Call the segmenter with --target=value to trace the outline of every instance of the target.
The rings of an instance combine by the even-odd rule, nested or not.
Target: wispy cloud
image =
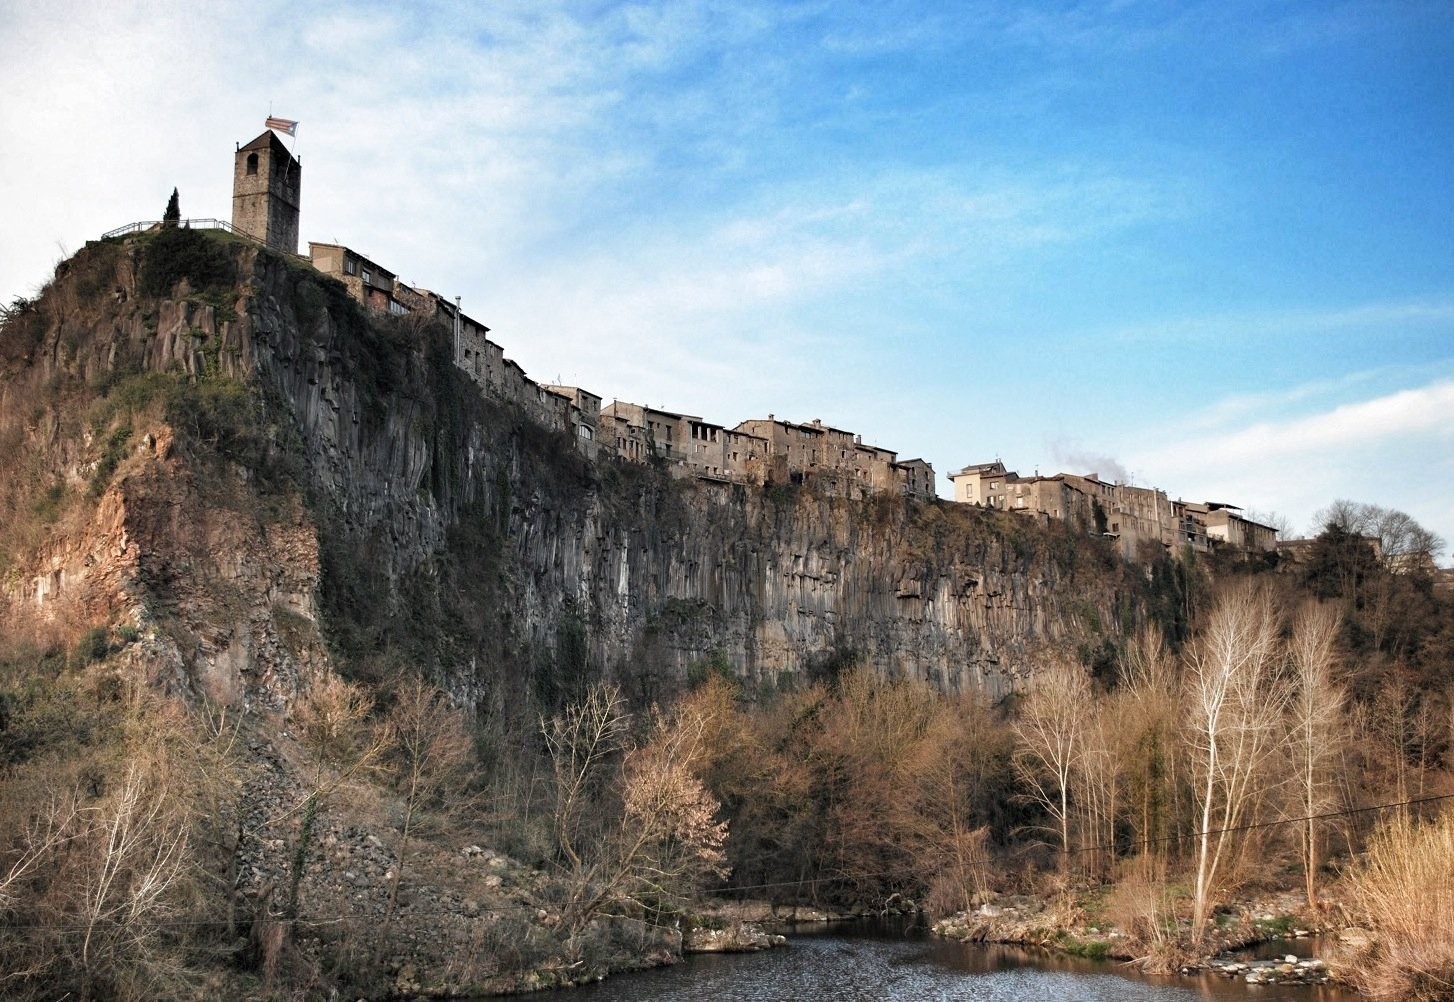
[[[1278,422],[1264,421],[1224,434],[1211,436],[1192,443],[1197,465],[1230,464],[1277,459],[1315,452],[1350,449],[1403,436],[1431,434],[1454,441],[1454,381],[1447,381],[1341,406],[1326,412]],[[1185,455],[1187,443],[1181,443],[1145,457],[1159,466],[1178,461],[1175,457]]]
[[[1454,523],[1454,502],[1444,488],[1454,467],[1454,380],[1443,379],[1285,419],[1230,423],[1221,431],[1172,438],[1132,457],[1138,469],[1190,496],[1216,496],[1254,507],[1281,511],[1297,525],[1306,525],[1314,511],[1340,495],[1404,508],[1444,535]]]
[[[1454,299],[1437,297],[1406,300],[1313,307],[1228,312],[1208,315],[1171,317],[1151,323],[1116,327],[1098,332],[1096,337],[1108,337],[1128,343],[1163,341],[1170,338],[1182,341],[1204,343],[1214,338],[1222,344],[1239,339],[1335,334],[1369,329],[1420,334],[1430,327],[1447,325],[1454,321]]]

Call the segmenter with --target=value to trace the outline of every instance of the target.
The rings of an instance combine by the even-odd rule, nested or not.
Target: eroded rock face
[[[310,269],[249,248],[235,248],[240,284],[230,294],[198,297],[182,283],[166,301],[137,295],[138,250],[127,246],[95,251],[111,256],[101,295],[82,296],[76,276],[60,278],[42,310],[46,330],[30,355],[6,357],[1,417],[50,472],[80,490],[94,479],[99,446],[81,422],[23,416],[59,377],[92,388],[135,371],[248,382],[255,388],[246,449],[173,429],[155,407],[134,421],[124,454],[85,523],[56,526],[32,563],[6,580],[6,600],[33,615],[162,624],[173,649],[177,681],[225,699],[277,704],[291,692],[301,667],[326,660],[320,622],[345,654],[405,643],[462,700],[486,699],[508,677],[613,675],[642,700],[674,690],[694,663],[713,659],[758,686],[773,686],[860,661],[880,672],[998,696],[1015,686],[1036,646],[1118,631],[1139,616],[1140,577],[1058,526],[1040,527],[1015,515],[896,499],[849,502],[804,487],[755,489],[706,481],[688,482],[612,460],[587,464],[564,437],[538,428],[509,406],[487,400],[448,360],[448,331],[364,316]]]

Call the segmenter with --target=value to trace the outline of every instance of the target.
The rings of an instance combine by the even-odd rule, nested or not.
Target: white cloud
[[[1441,380],[1285,419],[1247,423],[1230,422],[1220,431],[1200,431],[1134,455],[1134,464],[1172,492],[1191,498],[1225,501],[1264,510],[1273,509],[1289,517],[1296,528],[1308,528],[1313,512],[1340,496],[1405,510],[1445,538],[1454,539],[1454,501],[1446,489],[1454,470],[1454,380]]]
[[[1341,406],[1326,412],[1279,422],[1263,422],[1194,442],[1197,464],[1236,464],[1254,461],[1277,460],[1310,453],[1352,449],[1400,437],[1429,435],[1454,439],[1454,381],[1447,381]],[[1148,454],[1146,460],[1157,462],[1158,466],[1176,462],[1176,457],[1186,454],[1184,444]]]
[[[1445,325],[1454,320],[1454,300],[1443,298],[1387,301],[1316,308],[1251,311],[1187,317],[1170,317],[1151,323],[1117,327],[1096,335],[1132,342],[1163,342],[1170,338],[1196,343],[1219,342],[1313,335],[1328,335],[1369,329],[1418,331],[1431,326]]]

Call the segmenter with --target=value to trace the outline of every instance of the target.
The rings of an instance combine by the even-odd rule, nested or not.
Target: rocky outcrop
[[[511,686],[550,696],[596,674],[618,677],[642,700],[676,688],[694,663],[726,665],[755,687],[772,688],[863,661],[880,672],[998,696],[1013,688],[1039,644],[1101,643],[1138,619],[1143,580],[1090,541],[1004,513],[885,497],[859,503],[825,496],[808,484],[757,489],[708,481],[682,483],[648,467],[582,460],[566,439],[537,427],[514,408],[487,400],[450,361],[447,330],[363,315],[340,288],[311,269],[244,245],[229,246],[238,278],[235,288],[194,292],[183,280],[166,299],[149,300],[137,291],[144,250],[132,243],[93,245],[65,269],[39,308],[41,333],[28,356],[8,356],[0,406],[12,426],[58,380],[93,396],[135,389],[147,374],[178,373],[207,385],[247,385],[250,394],[221,416],[206,411],[228,401],[202,399],[183,455],[171,444],[177,408],[133,408],[126,447],[88,525],[53,532],[30,567],[7,582],[7,599],[40,615],[141,620],[167,613],[182,672],[199,688],[272,704],[286,698],[299,667],[323,657],[322,636],[346,656],[403,648],[464,700],[500,702]],[[50,472],[79,490],[96,479],[102,438],[120,428],[121,416],[79,427],[57,415],[23,432]]]

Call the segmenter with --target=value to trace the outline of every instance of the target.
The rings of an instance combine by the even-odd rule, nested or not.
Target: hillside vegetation
[[[1170,966],[1225,925],[1243,894],[1295,889],[1310,908],[1379,920],[1384,885],[1429,854],[1433,801],[1390,812],[1337,812],[1447,793],[1454,656],[1449,598],[1422,572],[1400,573],[1335,524],[1298,568],[1179,554],[1144,569],[1120,562],[1102,542],[1011,514],[892,498],[850,503],[805,484],[751,488],[676,480],[657,467],[582,458],[570,440],[485,397],[451,362],[449,332],[436,325],[367,315],[318,272],[216,234],[173,229],[86,246],[37,299],[6,308],[0,338],[0,991],[10,998],[314,997],[333,988],[368,997],[527,989],[673,958],[712,903],[744,896],[847,909],[921,905],[945,916],[1013,893],[1104,909],[1139,955]],[[1414,986],[1436,998],[1448,950],[1385,917],[1390,936],[1375,949],[1400,971],[1434,957]]]

